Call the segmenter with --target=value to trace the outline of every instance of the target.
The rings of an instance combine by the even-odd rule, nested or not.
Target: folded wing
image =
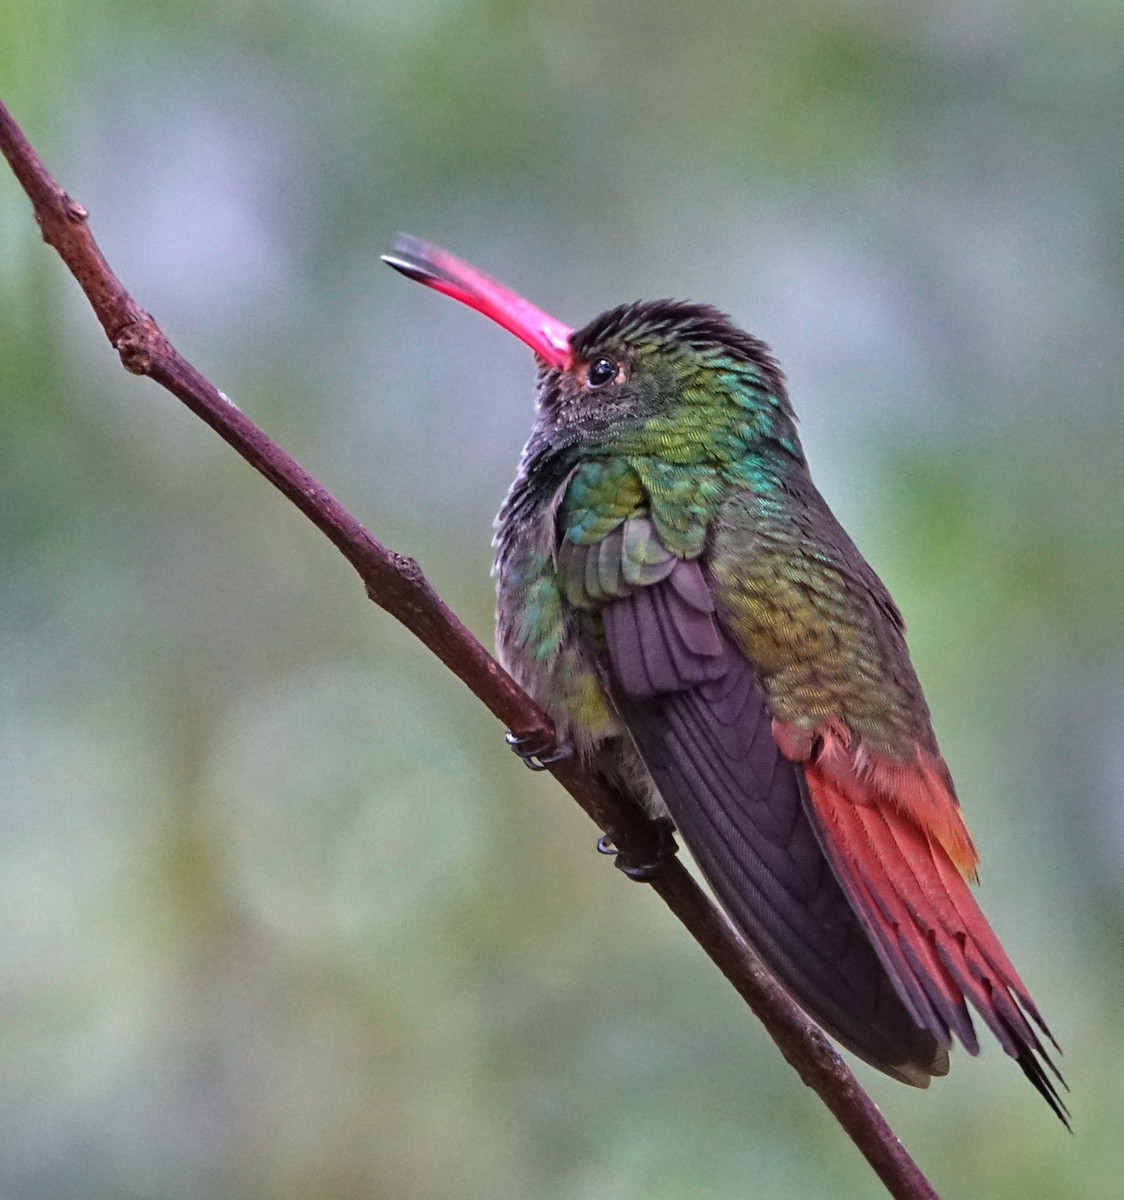
[[[571,602],[585,608],[600,607],[606,643],[605,666],[609,691],[680,833],[727,912],[806,1011],[852,1051],[894,1077],[921,1087],[948,1068],[945,1048],[905,1007],[826,859],[804,806],[800,769],[782,755],[772,734],[770,718],[750,664],[718,624],[709,587],[698,561],[676,559],[661,548],[646,517],[634,517],[592,547],[564,543],[559,552],[559,573]]]

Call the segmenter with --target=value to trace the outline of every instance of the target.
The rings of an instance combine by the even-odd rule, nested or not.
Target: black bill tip
[[[382,261],[408,278],[423,283],[438,281],[450,283],[454,282],[447,273],[438,266],[436,260],[441,252],[435,247],[409,234],[399,233],[395,237],[391,250],[380,256]]]

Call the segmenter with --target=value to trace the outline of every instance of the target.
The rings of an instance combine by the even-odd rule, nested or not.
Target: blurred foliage
[[[413,555],[482,638],[490,640],[489,527],[530,422],[533,367],[515,340],[377,265],[396,227],[445,243],[574,324],[621,300],[670,294],[715,302],[772,343],[786,365],[820,484],[901,602],[943,743],[984,856],[982,900],[1065,1046],[1077,1137],[1066,1137],[994,1044],[923,1095],[860,1072],[944,1197],[1103,1199],[1124,1179],[1124,811],[1124,624],[1121,620],[1124,303],[1124,8],[1094,0],[1064,14],[1039,0],[886,4],[488,0],[0,0],[0,91],[59,178],[87,207],[109,260],[181,348],[395,548]],[[6,1197],[545,1197],[862,1197],[881,1194],[865,1165],[661,906],[593,853],[593,830],[557,788],[522,771],[477,703],[365,598],[337,554],[202,426],[151,385],[123,374],[8,177],[0,178],[0,886],[0,1192]]]

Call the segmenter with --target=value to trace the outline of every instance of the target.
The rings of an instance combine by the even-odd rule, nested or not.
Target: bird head
[[[539,420],[560,442],[584,446],[610,445],[616,450],[687,461],[744,452],[756,443],[772,441],[801,457],[782,372],[765,344],[736,326],[728,316],[713,307],[667,299],[621,305],[602,314],[575,331],[489,277],[441,248],[402,234],[382,260],[402,273],[482,313],[525,342],[539,360]]]

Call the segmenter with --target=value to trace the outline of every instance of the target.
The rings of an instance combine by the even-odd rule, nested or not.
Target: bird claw
[[[631,880],[638,882],[648,882],[655,878],[663,869],[666,863],[677,854],[678,847],[673,835],[675,826],[672,821],[665,817],[653,821],[656,828],[658,841],[654,859],[642,862],[617,850],[609,835],[603,835],[597,840],[596,848],[599,853],[614,856],[614,865]]]
[[[505,732],[505,742],[530,770],[538,772],[546,770],[569,757],[573,752],[573,747],[566,743],[556,743],[536,735],[520,736],[509,730]]]

